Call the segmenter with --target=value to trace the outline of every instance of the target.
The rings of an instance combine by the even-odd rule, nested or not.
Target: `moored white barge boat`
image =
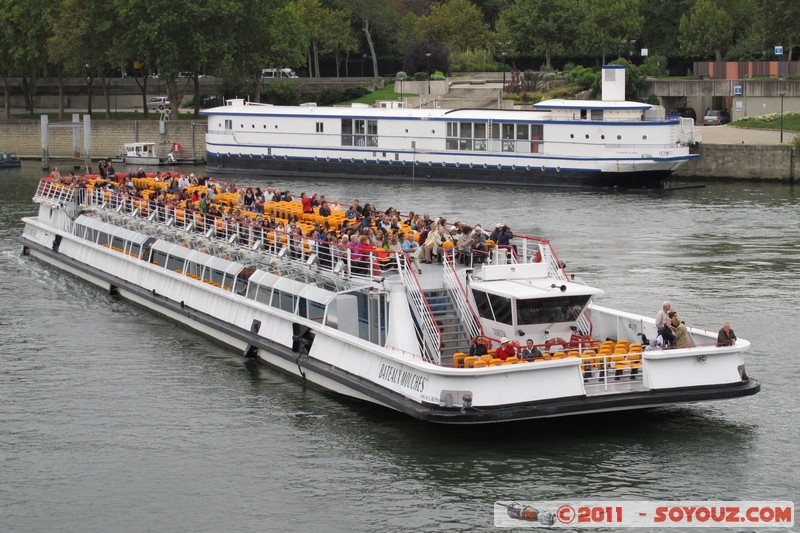
[[[457,424],[488,423],[658,406],[755,394],[761,386],[745,372],[745,355],[750,343],[740,338],[733,346],[717,346],[716,333],[690,327],[691,346],[642,352],[639,333],[649,337],[657,335],[653,319],[594,305],[590,300],[603,291],[575,281],[564,272],[550,244],[544,240],[516,237],[517,251],[496,247],[488,263],[460,265],[447,253],[443,265],[427,266],[421,276],[408,266],[404,253],[390,258],[378,252],[360,258],[351,250],[253,225],[158,205],[100,187],[74,189],[42,179],[34,199],[39,205],[38,216],[24,219],[23,251],[193,329],[206,333],[244,354],[320,388],[387,407],[426,421]],[[496,339],[503,336],[522,342],[529,337],[554,354],[530,361],[464,358],[471,337],[479,334]],[[267,202],[266,210],[281,217],[298,212],[299,202]],[[574,327],[587,336],[572,337]],[[611,352],[590,338],[605,341]]]
[[[603,68],[603,100],[548,100],[535,105],[532,110],[367,108],[357,107],[276,106],[250,103],[240,99],[229,100],[226,105],[201,112],[209,117],[206,141],[208,166],[216,172],[252,172],[289,176],[424,181],[569,187],[608,187],[659,188],[677,167],[698,156],[689,150],[699,139],[691,119],[665,115],[663,108],[625,100],[625,71],[623,66],[608,66]]]

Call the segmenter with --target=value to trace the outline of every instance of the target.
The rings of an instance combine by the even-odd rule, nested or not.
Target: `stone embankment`
[[[181,143],[181,157],[186,158],[205,158],[205,136],[207,124],[206,119],[166,121],[166,133],[160,133],[159,120],[106,120],[92,118],[91,155],[93,159],[109,158],[121,152],[124,144],[137,141],[163,143],[162,149],[165,154],[173,143]],[[23,159],[42,159],[41,124],[39,120],[19,120],[0,121],[0,151],[14,152]],[[73,134],[71,128],[57,127],[49,127],[49,158],[73,157]],[[84,149],[82,124],[79,133],[82,154]],[[60,121],[51,121],[51,125]]]
[[[727,125],[723,126],[700,126],[696,129],[703,135],[700,151],[702,157],[683,166],[674,175],[680,179],[712,178],[770,180],[793,182],[797,175],[797,154],[790,141],[797,132],[784,132],[782,144],[780,131],[739,128]]]

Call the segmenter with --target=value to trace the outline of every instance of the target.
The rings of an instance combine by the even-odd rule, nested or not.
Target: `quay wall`
[[[701,157],[682,166],[674,173],[675,177],[683,179],[702,178],[750,179],[791,182],[796,176],[796,161],[797,155],[794,148],[788,145],[760,145],[712,144],[701,144],[700,151]]]
[[[201,118],[195,121],[183,120],[167,121],[165,133],[160,133],[159,120],[114,120],[92,119],[91,156],[95,159],[109,158],[121,152],[123,144],[138,141],[164,143],[160,148],[164,153],[168,152],[172,143],[181,143],[181,158],[205,158],[205,137],[207,122]],[[27,159],[42,159],[41,125],[39,120],[10,120],[0,122],[0,151],[16,152],[19,157]],[[49,158],[73,157],[73,134],[71,128],[49,127]],[[82,123],[79,132],[81,154],[84,150]]]
[[[788,145],[770,145],[702,144],[700,148],[701,157],[684,165],[675,173],[675,177],[682,179],[702,179],[713,178],[770,180],[791,182],[797,175],[797,155],[793,147]],[[184,120],[166,121],[166,133],[160,134],[158,121],[118,120],[92,119],[92,145],[91,156],[95,159],[108,158],[119,153],[126,142],[142,141],[163,143],[162,150],[167,151],[172,143],[181,143],[183,158],[205,158],[205,145],[206,121],[201,119],[194,121]],[[0,151],[11,151],[26,159],[41,159],[42,155],[40,124],[39,120],[0,121]],[[65,128],[49,128],[49,158],[72,157],[72,130]],[[81,150],[83,151],[82,129],[80,130]],[[191,149],[194,142],[194,155]]]

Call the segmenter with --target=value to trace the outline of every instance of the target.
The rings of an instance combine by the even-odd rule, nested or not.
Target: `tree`
[[[64,66],[65,72],[73,76],[82,77],[86,80],[88,91],[88,113],[92,114],[92,97],[95,78],[100,78],[106,104],[106,118],[110,118],[110,91],[109,86],[110,78],[111,56],[114,50],[113,41],[115,34],[117,12],[111,3],[103,0],[62,0],[55,15],[52,34],[47,41],[49,56],[52,62]]]
[[[394,25],[397,18],[397,13],[391,3],[385,1],[367,0],[339,0],[341,6],[355,18],[359,21],[360,25],[365,37],[372,61],[374,77],[379,77],[379,73],[374,40],[376,35],[384,33],[388,33],[389,29]]]
[[[410,43],[405,50],[404,59],[404,70],[410,73],[423,72],[430,74],[438,70],[445,73],[449,71],[450,65],[450,60],[447,48],[441,43],[436,42],[423,39]],[[430,72],[427,71],[430,66]]]
[[[679,40],[682,52],[689,55],[698,56],[707,56],[713,53],[717,61],[722,61],[722,50],[730,45],[732,41],[734,26],[731,18],[711,0],[697,0],[693,8],[681,17],[679,32]]]
[[[3,21],[1,52],[0,53],[5,60],[2,66],[6,90],[5,111],[6,117],[10,119],[10,111],[8,78],[12,73],[22,76],[27,110],[33,115],[34,109],[35,80],[44,73],[48,63],[47,39],[52,30],[52,20],[53,4],[47,0],[1,0],[0,5],[0,15]]]
[[[348,14],[341,10],[329,10],[327,17],[327,21],[322,39],[322,52],[333,54],[336,66],[336,76],[340,77],[340,70],[341,56],[358,50],[358,41],[351,27]]]
[[[501,16],[504,25],[508,30],[517,49],[540,51],[545,52],[545,64],[548,69],[552,68],[551,57],[552,53],[562,51],[574,39],[570,31],[579,21],[578,5],[576,0],[516,0],[512,7],[504,11]]]
[[[626,51],[630,51],[633,43],[640,35],[643,23],[643,18],[640,14],[640,0],[586,0],[586,16],[579,25],[580,43],[587,48],[598,50],[601,54],[603,64],[606,60],[606,53],[615,52],[619,55]]]
[[[661,0],[657,2],[642,2],[641,7],[641,14],[647,23],[642,26],[640,48],[648,48],[650,53],[659,53],[668,56],[675,56],[679,54],[678,33],[681,16],[688,10],[685,0]]]
[[[265,68],[280,68],[285,66],[302,64],[308,42],[305,35],[300,13],[297,5],[281,0],[243,0],[241,19],[233,26],[237,29],[236,34],[234,59],[240,72],[250,80],[253,91],[252,100],[260,103],[262,86],[261,71]]]
[[[490,38],[490,30],[478,8],[468,0],[448,0],[444,3],[433,5],[429,16],[421,17],[418,21],[417,26],[420,36],[430,40],[444,43],[452,51],[462,51],[468,49],[479,49],[486,48]]]

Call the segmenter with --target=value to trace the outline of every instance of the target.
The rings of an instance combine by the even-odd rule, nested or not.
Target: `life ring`
[[[537,250],[534,256],[534,262],[536,263],[540,263],[542,260],[542,255],[540,250]]]
[[[545,345],[545,350],[550,351],[553,346],[567,347],[569,343],[565,339],[558,337],[546,340]]]

